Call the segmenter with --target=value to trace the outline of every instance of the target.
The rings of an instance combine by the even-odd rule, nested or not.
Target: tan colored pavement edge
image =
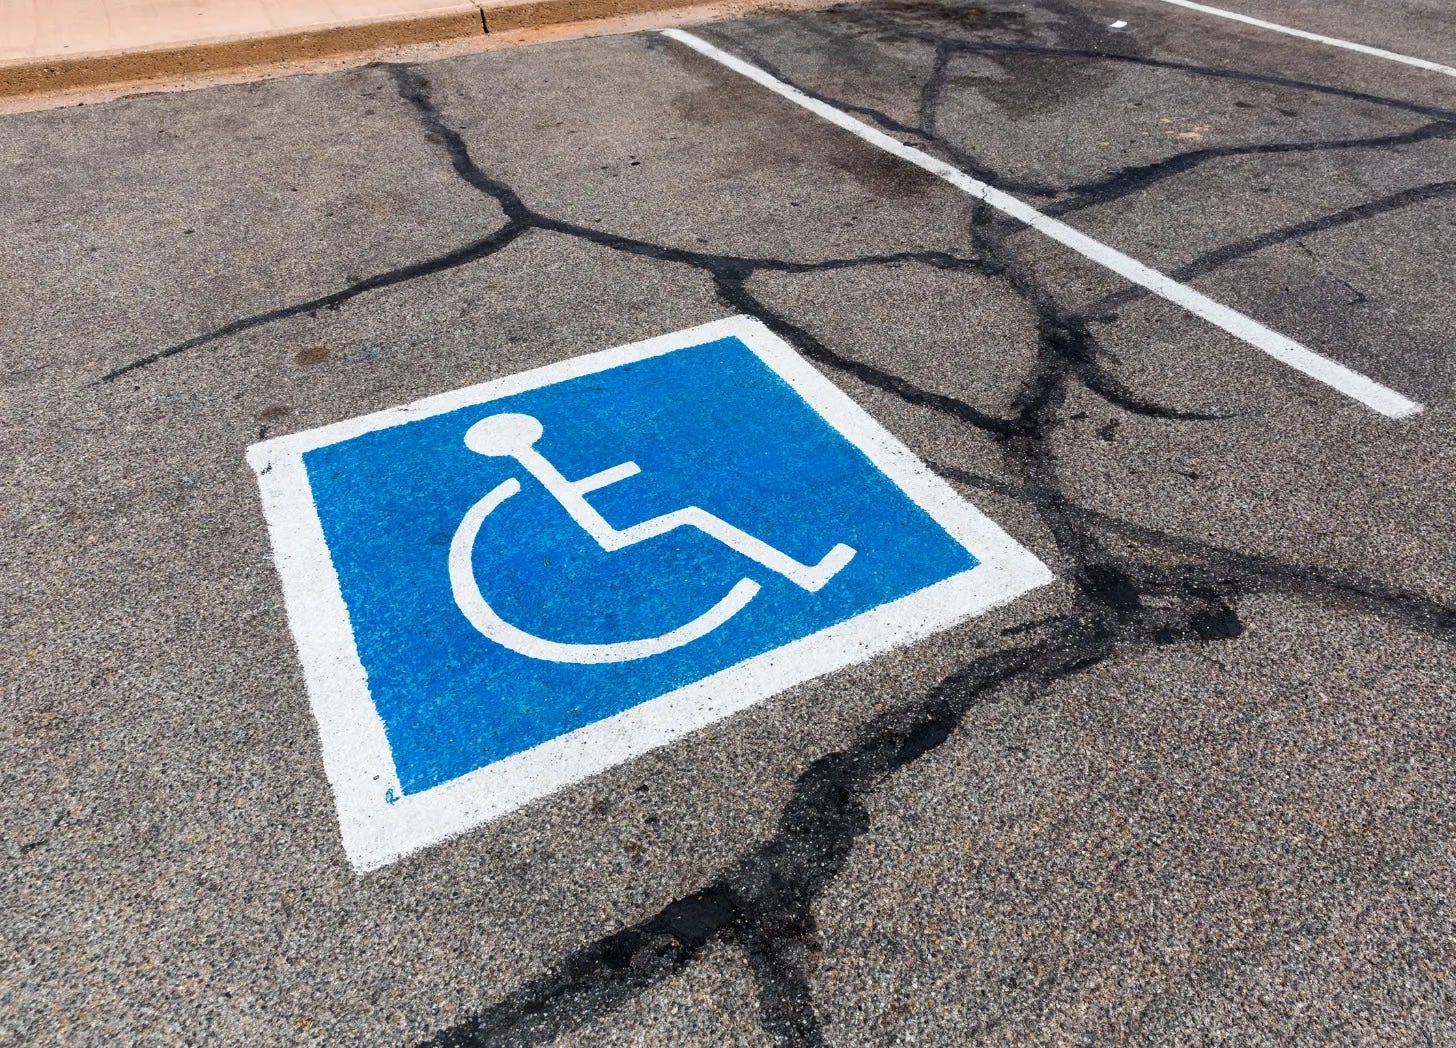
[[[488,0],[484,3],[461,2],[452,6],[357,21],[239,35],[227,38],[61,56],[45,56],[0,62],[0,99],[166,80],[445,41],[525,30],[538,27],[619,18],[691,6],[703,0]]]

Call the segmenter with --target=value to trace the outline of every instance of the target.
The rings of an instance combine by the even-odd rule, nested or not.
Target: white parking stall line
[[[1267,30],[1403,64],[1448,76],[1456,77],[1456,68],[1427,60],[1397,53],[1350,41],[1311,32],[1187,0],[1157,0],[1160,2],[1235,21]]]
[[[663,34],[764,87],[868,143],[917,166],[1139,286],[1205,320],[1294,369],[1325,384],[1378,413],[1391,418],[1405,418],[1423,411],[1423,405],[1277,332],[1052,217],[1043,214],[1025,202],[972,177],[952,165],[868,125],[853,116],[809,95],[693,34],[677,29],[662,30]]]

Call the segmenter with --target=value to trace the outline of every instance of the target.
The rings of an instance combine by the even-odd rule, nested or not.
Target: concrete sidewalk
[[[248,67],[361,53],[565,23],[640,14],[690,5],[691,0],[337,0],[0,0],[0,98],[41,94],[231,71]]]

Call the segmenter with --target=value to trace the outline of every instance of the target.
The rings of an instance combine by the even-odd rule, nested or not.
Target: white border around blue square
[[[1046,567],[927,468],[910,450],[756,319],[738,316],[423,399],[408,405],[252,445],[246,455],[256,473],[286,607],[318,727],[325,770],[334,792],[343,844],[354,869],[365,872],[473,828],[762,701],[786,689],[953,626],[1054,579]],[[303,453],[358,436],[728,337],[737,337],[832,427],[980,562],[976,567],[928,587],[428,790],[403,797],[383,724],[370,695],[346,608],[304,467]]]

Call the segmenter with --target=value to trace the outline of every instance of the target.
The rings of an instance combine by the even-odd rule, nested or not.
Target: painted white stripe
[[[1456,68],[1423,59],[1405,55],[1358,43],[1290,27],[1234,12],[1197,3],[1192,0],[1158,0],[1162,2],[1211,15],[1228,19],[1275,32],[1396,62],[1448,76],[1456,77]]]
[[[1274,331],[1260,323],[1039,211],[1021,200],[968,175],[948,163],[904,143],[805,93],[694,35],[678,29],[666,29],[661,33],[721,64],[871,144],[930,173],[1138,285],[1222,329],[1294,369],[1325,384],[1381,414],[1394,418],[1408,417],[1423,410],[1422,405]]]

